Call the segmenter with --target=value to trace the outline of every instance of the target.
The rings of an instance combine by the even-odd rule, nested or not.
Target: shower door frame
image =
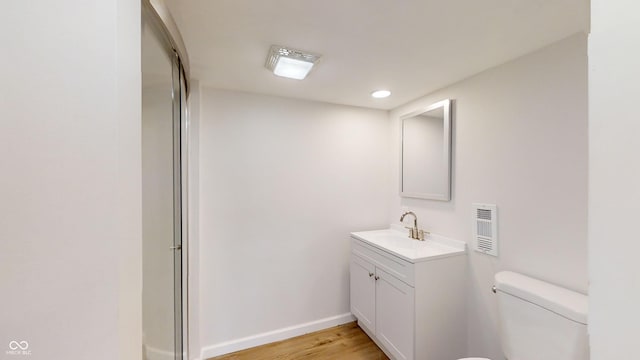
[[[185,46],[175,23],[165,5],[160,0],[142,0],[142,16],[158,34],[171,58],[172,65],[173,133],[173,173],[174,233],[174,242],[171,248],[174,253],[174,349],[175,360],[184,360],[189,358],[188,345],[188,235],[187,227],[188,221],[188,155],[187,157],[189,83],[189,64]]]

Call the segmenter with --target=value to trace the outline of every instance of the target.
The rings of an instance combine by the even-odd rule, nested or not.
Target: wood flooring
[[[390,360],[363,331],[353,322],[286,340],[216,357],[208,360],[330,360]]]

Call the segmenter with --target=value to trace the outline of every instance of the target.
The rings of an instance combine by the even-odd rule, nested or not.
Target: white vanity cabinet
[[[351,312],[358,320],[359,325],[385,352],[390,358],[400,360],[452,360],[464,357],[466,348],[465,277],[465,248],[463,242],[452,246],[406,239],[399,232],[392,230],[352,233],[351,241],[350,280]],[[385,232],[393,238],[385,238]],[[431,250],[419,248],[431,246]],[[371,237],[367,235],[384,235]]]
[[[361,327],[364,327],[371,331],[375,331],[376,293],[375,266],[371,263],[363,259],[356,255],[352,255],[350,263],[350,305],[352,314],[357,318]]]

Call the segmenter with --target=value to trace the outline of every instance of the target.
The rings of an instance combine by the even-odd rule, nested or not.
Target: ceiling
[[[204,86],[381,109],[391,109],[472,75],[520,56],[581,31],[587,33],[589,25],[589,0],[280,0],[165,0],[173,15],[184,38],[191,62],[191,75]],[[282,45],[321,54],[322,58],[305,80],[300,81],[277,77],[263,67],[271,44]],[[372,99],[370,93],[378,88],[392,90],[392,95],[385,99]]]

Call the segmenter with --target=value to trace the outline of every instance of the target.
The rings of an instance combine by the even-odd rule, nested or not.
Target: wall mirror
[[[401,128],[400,191],[400,196],[405,197],[449,201],[451,197],[450,173],[451,161],[451,100],[447,99],[433,104],[402,116],[400,123]]]

